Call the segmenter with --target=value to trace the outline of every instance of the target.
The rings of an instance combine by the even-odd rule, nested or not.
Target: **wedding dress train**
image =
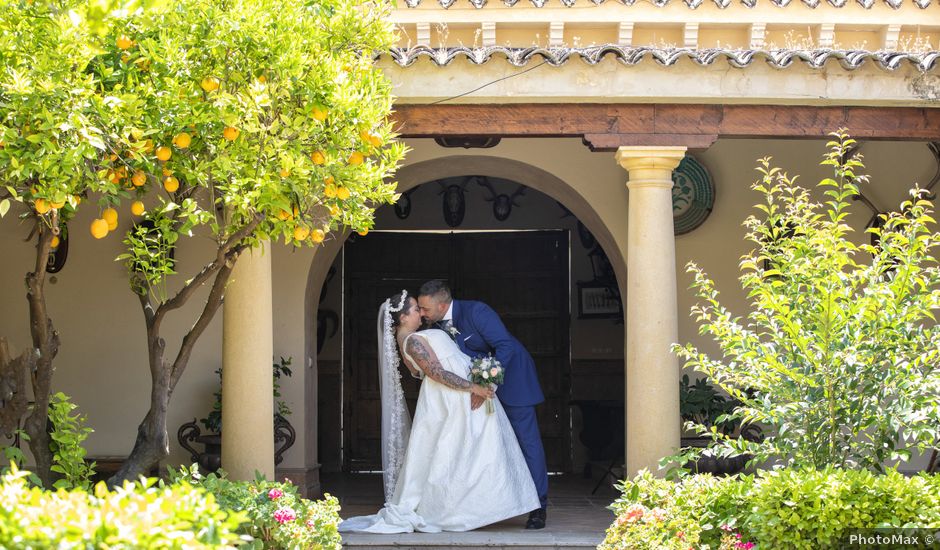
[[[383,533],[466,531],[523,514],[540,507],[534,484],[515,435],[498,399],[494,397],[495,412],[488,414],[483,406],[471,412],[469,392],[456,391],[426,377],[421,387],[408,445],[392,498],[378,514],[350,518],[339,524],[340,531]],[[432,329],[413,334],[408,338],[424,338],[433,349],[444,369],[466,379],[471,362],[444,331]],[[406,355],[413,367],[417,365]]]

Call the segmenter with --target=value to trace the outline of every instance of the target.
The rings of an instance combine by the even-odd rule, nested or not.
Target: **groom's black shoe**
[[[529,517],[526,524],[525,529],[543,529],[546,525],[546,508],[540,508],[530,512]]]

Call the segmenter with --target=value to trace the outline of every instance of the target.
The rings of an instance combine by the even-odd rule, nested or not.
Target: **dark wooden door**
[[[377,368],[377,312],[382,300],[404,289],[413,292],[426,280],[440,278],[450,281],[456,297],[483,301],[495,309],[511,333],[517,337],[533,356],[546,400],[537,409],[549,470],[566,472],[570,470],[569,375],[569,302],[568,231],[524,231],[518,232],[429,234],[374,232],[345,246],[345,276],[346,318],[344,385],[344,471],[376,471],[381,469],[380,450],[380,403]],[[402,367],[403,388],[412,414],[420,385]]]

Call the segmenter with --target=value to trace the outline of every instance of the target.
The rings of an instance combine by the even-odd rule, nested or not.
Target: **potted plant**
[[[703,377],[691,383],[687,374],[682,376],[680,383],[680,416],[684,424],[692,423],[714,429],[726,436],[758,440],[761,436],[760,427],[753,425],[742,426],[740,420],[726,418],[740,405],[738,401],[720,393]],[[741,455],[733,457],[721,457],[706,455],[685,466],[695,472],[719,475],[727,475],[739,472],[749,459],[750,455]],[[713,439],[706,436],[690,435],[681,438],[681,447],[706,447]]]
[[[191,459],[198,464],[203,471],[213,472],[219,469],[221,465],[222,397],[221,376],[222,368],[215,370],[220,380],[219,390],[214,393],[215,401],[207,416],[199,420],[208,433],[202,433],[195,420],[183,424],[178,431],[178,439],[182,447],[191,453]],[[274,424],[275,448],[275,464],[279,464],[283,459],[283,453],[295,443],[296,432],[287,419],[291,412],[286,402],[281,398],[279,381],[282,377],[290,377],[292,373],[290,367],[292,359],[281,357],[279,362],[273,362],[273,397],[275,401]],[[203,444],[206,449],[202,452],[195,450],[189,443],[196,442]]]

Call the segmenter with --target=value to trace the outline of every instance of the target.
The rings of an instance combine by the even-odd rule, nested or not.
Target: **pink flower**
[[[720,527],[720,529],[725,531],[730,532],[732,531],[732,527],[730,525],[726,524],[722,524]]]
[[[676,534],[676,538],[680,540],[683,540],[684,538],[684,532],[682,531],[680,531]]]
[[[624,515],[624,521],[632,523],[642,518],[645,512],[645,508],[639,504],[632,504],[626,511]]]
[[[292,521],[296,519],[296,514],[294,510],[288,507],[284,507],[279,509],[274,512],[273,517],[278,523],[283,524]]]
[[[744,543],[737,543],[735,547],[739,550],[750,550],[756,545],[752,542],[748,542]]]
[[[499,372],[497,367],[492,367],[490,370],[490,375],[495,377],[498,373]]]
[[[278,488],[272,488],[268,493],[267,497],[271,500],[276,500],[282,496],[284,495],[283,491]]]
[[[313,519],[308,519],[306,522],[306,526],[310,529],[314,529],[316,528],[316,524]]]

